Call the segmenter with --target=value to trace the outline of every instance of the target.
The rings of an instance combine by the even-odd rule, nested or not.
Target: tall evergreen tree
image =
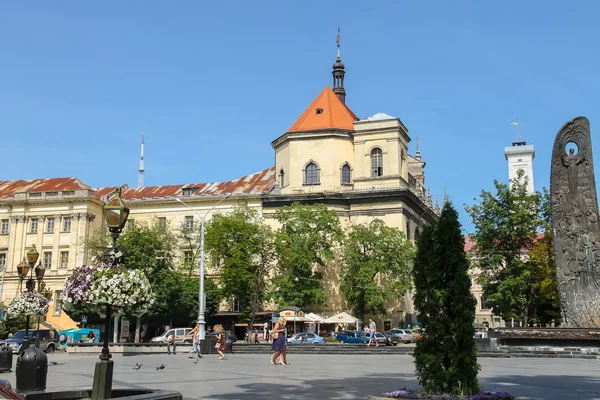
[[[457,212],[448,201],[444,206],[437,226],[425,228],[419,240],[416,260],[413,272],[416,292],[414,301],[424,333],[418,341],[414,354],[417,374],[423,388],[428,391],[439,393],[459,392],[473,394],[480,392],[477,377],[478,370],[476,346],[473,336],[473,326],[476,302],[470,291],[471,281],[468,273],[469,265],[464,249],[464,243]]]

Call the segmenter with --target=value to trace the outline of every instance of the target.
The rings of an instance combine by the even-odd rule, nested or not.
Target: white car
[[[151,340],[152,343],[167,343],[169,335],[174,335],[176,344],[183,344],[186,336],[189,333],[194,329],[192,328],[175,328],[167,331],[161,335],[153,338]]]

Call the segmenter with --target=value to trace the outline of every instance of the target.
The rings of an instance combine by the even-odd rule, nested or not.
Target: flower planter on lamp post
[[[109,348],[109,336],[111,312],[112,310],[111,304],[106,304],[105,334],[103,343],[103,347],[100,356],[100,361],[96,363],[93,384],[91,400],[110,399],[111,395],[114,363],[111,359]],[[113,240],[113,249],[116,250],[116,246],[117,240],[125,225],[130,211],[121,198],[121,188],[117,188],[113,197],[104,207],[106,223]]]

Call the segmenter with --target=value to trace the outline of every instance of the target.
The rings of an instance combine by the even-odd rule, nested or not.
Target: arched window
[[[371,170],[372,168],[371,176],[374,177],[379,177],[383,176],[383,163],[382,150],[379,148],[374,148],[371,152]]]
[[[285,185],[285,173],[283,169],[281,169],[280,172],[279,177],[280,182],[280,186],[282,189]]]
[[[307,164],[304,172],[305,180],[304,178],[304,183],[309,185],[314,184],[318,184],[320,183],[319,178],[319,170],[316,164],[312,162],[308,163],[310,164]]]
[[[420,229],[417,227],[415,230],[414,239],[415,243],[418,243],[420,236]]]
[[[348,163],[346,163],[342,166],[341,171],[341,183],[344,184],[350,184],[351,182],[351,169]]]

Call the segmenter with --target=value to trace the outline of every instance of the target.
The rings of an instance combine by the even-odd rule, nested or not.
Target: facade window
[[[0,266],[6,266],[6,253],[0,253]]]
[[[167,227],[167,221],[166,217],[159,217],[158,220],[159,228],[162,229],[166,229]]]
[[[128,219],[127,222],[127,230],[133,230],[135,227],[135,219]]]
[[[67,251],[61,251],[60,256],[61,254],[61,260],[60,264],[61,268],[67,268],[68,266],[69,256],[69,252]]]
[[[63,232],[71,232],[71,227],[72,217],[64,217],[63,220]]]
[[[5,235],[9,233],[9,220],[7,219],[2,219],[1,222],[0,234],[1,234]]]
[[[383,163],[382,150],[379,148],[374,148],[371,152],[371,176],[374,177],[379,177],[383,176]]]
[[[52,252],[44,252],[43,255],[43,264],[44,268],[49,269],[51,268],[52,260]]]
[[[283,169],[281,169],[280,172],[279,176],[280,178],[280,186],[282,189],[285,185],[285,173]]]
[[[305,184],[311,185],[312,184],[318,184],[320,183],[319,176],[319,170],[316,164],[312,162],[311,162],[306,166],[305,173]]]
[[[50,217],[48,218],[47,219],[46,228],[46,232],[49,233],[54,233],[55,219],[54,217]]]
[[[185,227],[189,229],[193,229],[194,225],[194,217],[192,216],[186,216],[185,219]]]
[[[38,231],[38,227],[39,219],[37,218],[31,218],[30,225],[30,233],[37,233]]]
[[[490,310],[490,307],[484,297],[481,297],[480,302],[480,310]]]
[[[183,256],[184,254],[184,261],[185,265],[191,265],[193,261],[193,252],[191,251],[184,251]]]
[[[410,224],[408,221],[406,224],[406,234],[407,240],[410,240],[411,238]]]
[[[420,230],[418,227],[415,229],[414,240],[416,242],[418,242],[420,237]]]
[[[60,299],[62,294],[62,291],[55,291],[54,296],[54,308],[53,313],[56,317],[57,316],[61,315],[62,311]]]
[[[341,183],[344,184],[350,184],[351,182],[351,169],[350,167],[347,163],[343,165],[341,169]]]

